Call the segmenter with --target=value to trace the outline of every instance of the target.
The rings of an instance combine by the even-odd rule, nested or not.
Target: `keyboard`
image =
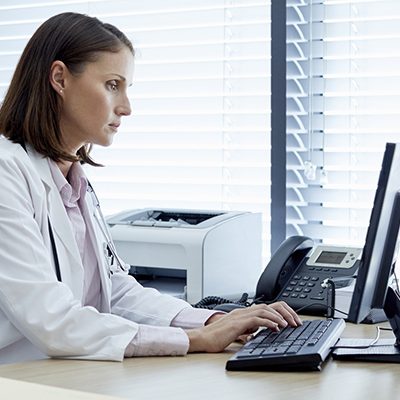
[[[343,319],[328,319],[326,320],[309,320],[303,321],[303,325],[295,328],[289,326],[280,330],[279,332],[274,332],[268,329],[263,329],[248,342],[232,357],[227,361],[226,370],[272,370],[287,371],[320,370],[324,362],[331,353],[331,348],[335,345],[344,329],[345,324]]]

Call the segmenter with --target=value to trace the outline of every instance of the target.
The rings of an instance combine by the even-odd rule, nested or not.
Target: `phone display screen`
[[[321,264],[335,264],[339,265],[343,260],[345,257],[347,253],[346,252],[328,251],[322,251],[318,257],[315,261],[316,263]]]

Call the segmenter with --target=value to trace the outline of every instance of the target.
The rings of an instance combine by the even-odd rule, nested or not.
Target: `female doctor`
[[[283,302],[267,305],[258,305],[224,314],[207,310],[194,309],[186,302],[143,287],[125,272],[125,266],[116,253],[105,226],[98,217],[99,207],[91,186],[86,179],[81,163],[98,166],[90,156],[91,144],[109,146],[121,123],[121,118],[132,113],[126,91],[132,81],[134,52],[131,42],[115,27],[88,16],[74,13],[62,13],[44,22],[29,41],[20,59],[0,111],[0,363],[48,357],[74,358],[100,360],[121,360],[125,357],[153,355],[183,355],[189,352],[219,352],[235,340],[262,327],[278,330],[287,325],[296,326],[302,323],[294,311]]]

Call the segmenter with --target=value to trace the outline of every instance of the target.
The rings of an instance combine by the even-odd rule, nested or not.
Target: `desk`
[[[1,395],[3,399],[43,400],[44,399],[71,400],[117,400],[117,398],[84,392],[80,392],[32,383],[23,382],[4,378],[0,378]]]
[[[389,364],[344,362],[329,360],[321,372],[230,372],[225,370],[225,362],[238,347],[232,345],[226,352],[217,354],[191,354],[185,357],[163,357],[127,359],[123,363],[109,362],[62,360],[45,360],[0,366],[0,376],[20,380],[131,399],[158,399],[169,400],[206,399],[211,396],[213,400],[222,399],[242,400],[251,397],[252,400],[286,400],[292,398],[312,400],[348,399],[361,400],[377,398],[383,400],[396,398],[400,390],[400,364]],[[375,326],[347,324],[342,337],[360,337],[373,338],[375,334]],[[383,332],[383,336],[390,337],[392,332]]]

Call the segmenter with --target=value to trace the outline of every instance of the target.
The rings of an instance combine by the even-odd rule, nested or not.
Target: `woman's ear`
[[[66,65],[61,61],[57,60],[52,63],[50,71],[50,82],[54,90],[61,95],[62,95],[63,91],[65,87],[65,80],[67,72],[67,68]]]

